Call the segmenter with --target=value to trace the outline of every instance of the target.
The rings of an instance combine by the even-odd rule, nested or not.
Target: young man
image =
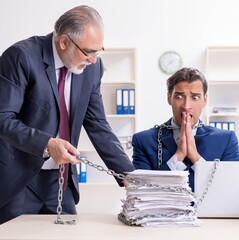
[[[133,148],[133,163],[136,169],[165,170],[189,170],[189,182],[190,186],[194,191],[194,165],[201,161],[212,161],[218,159],[225,161],[232,160],[239,161],[238,140],[233,131],[223,130],[204,125],[199,118],[202,111],[207,102],[207,82],[203,74],[196,69],[190,68],[183,68],[174,74],[167,80],[168,98],[168,102],[172,107],[173,117],[163,124],[148,130],[137,133],[133,136],[132,142]]]
[[[64,178],[67,184],[64,193],[62,203],[62,214],[76,214],[75,204],[79,202],[78,178],[75,164],[79,163],[75,156],[80,154],[76,148],[78,143],[80,131],[83,125],[96,149],[108,168],[122,174],[135,169],[124,152],[119,141],[113,133],[106,119],[100,90],[101,80],[104,70],[101,59],[97,57],[103,49],[103,22],[98,12],[93,8],[86,6],[78,6],[66,12],[56,21],[54,33],[50,33],[46,36],[35,36],[12,45],[0,56],[0,224],[22,214],[56,214],[58,202],[58,185],[59,166],[65,163],[68,179]],[[66,75],[63,80],[60,73],[64,71]],[[119,184],[123,186],[122,180],[117,179]],[[65,91],[60,90],[63,86]]]

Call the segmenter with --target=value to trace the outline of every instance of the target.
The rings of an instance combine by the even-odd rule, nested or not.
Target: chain
[[[55,224],[65,224],[72,225],[76,224],[76,222],[75,220],[69,221],[63,221],[61,218],[62,211],[62,207],[63,191],[64,178],[63,173],[64,175],[65,168],[64,164],[61,164],[60,167],[60,176],[58,181],[59,181],[58,199],[57,214],[57,219],[55,220]],[[108,175],[118,177],[116,178],[124,180],[125,179],[125,175],[116,173],[115,171],[109,169],[105,169],[103,166],[95,164],[85,158],[82,158],[78,156],[76,156],[76,158],[85,164],[86,164],[97,169],[97,170],[106,172]]]
[[[209,177],[209,179],[205,188],[203,192],[201,197],[197,200],[197,204],[195,205],[195,209],[197,212],[197,206],[202,203],[205,197],[206,196],[211,185],[215,176],[215,174],[217,170],[218,166],[220,162],[220,159],[214,159],[214,163],[212,168],[211,173]]]
[[[174,127],[171,125],[162,124],[160,125],[155,125],[154,128],[158,128],[158,165],[159,168],[162,164],[162,144],[161,140],[162,130],[164,128],[172,130],[181,129],[178,127]],[[195,210],[197,210],[197,206],[202,203],[203,200],[207,194],[210,187],[214,178],[216,171],[220,161],[219,159],[215,159],[214,162],[209,179],[207,183],[207,185],[204,190],[201,197],[200,197],[195,206]],[[199,128],[203,126],[203,123],[201,122],[197,125],[192,128],[195,129]]]
[[[152,188],[156,188],[163,191],[170,191],[181,193],[187,193],[191,195],[194,195],[190,189],[179,186],[162,186],[158,184],[146,183],[139,179],[132,179],[127,175],[126,177],[127,181],[135,185],[137,185],[143,187]]]
[[[164,128],[173,130],[175,129],[179,129],[179,127],[174,127],[170,125],[162,124],[159,126],[160,125],[155,125],[154,128],[158,128],[158,139],[157,137],[158,144],[158,168],[159,166],[159,169],[162,164],[162,144],[161,140],[162,130]]]
[[[162,124],[160,125],[155,125],[154,128],[158,128],[158,139],[157,137],[158,145],[158,167],[159,169],[162,164],[162,143],[161,141],[162,129],[165,128],[169,130],[176,130],[181,128],[177,127],[174,127],[171,125]],[[195,129],[199,128],[203,126],[203,123],[201,122],[199,122],[199,124],[195,126],[191,127],[194,129]]]
[[[85,158],[81,158],[77,156],[76,158],[85,164],[86,164],[97,169],[98,170],[104,172],[106,172],[108,175],[116,177],[119,179],[120,179],[124,180],[125,179],[125,175],[123,174],[114,173],[116,172],[114,171],[109,169],[105,169],[103,166],[95,164]]]
[[[60,176],[58,181],[59,183],[58,198],[57,215],[57,219],[55,220],[55,224],[61,224],[65,225],[65,224],[69,225],[73,225],[77,223],[76,222],[75,220],[69,221],[64,221],[61,219],[62,207],[63,193],[64,176],[65,166],[66,165],[62,164],[60,166],[59,173],[60,171]]]
[[[95,168],[99,171],[106,172],[108,175],[113,176],[117,178],[122,180],[126,179],[129,182],[133,184],[151,188],[156,188],[164,191],[185,192],[195,197],[194,193],[189,189],[183,187],[177,186],[178,187],[172,186],[167,186],[167,187],[156,184],[142,182],[140,179],[131,179],[127,174],[126,176],[123,174],[119,174],[114,171],[110,169],[105,169],[103,166],[92,163],[92,162],[85,158],[81,158],[80,156],[76,156],[76,158],[85,164]],[[62,208],[63,190],[64,179],[63,175],[65,170],[65,168],[64,164],[61,164],[60,167],[59,188],[58,195],[57,218],[55,221],[55,224],[66,224],[71,225],[76,224],[76,220],[68,221],[63,221],[61,218]],[[169,125],[163,124],[161,125],[156,125],[155,128],[159,128],[158,133],[158,163],[160,167],[162,164],[162,141],[161,143],[162,128],[172,129],[180,129]],[[198,205],[199,204],[203,201],[214,178],[217,168],[219,161],[220,160],[216,159],[210,176],[209,180],[205,189],[201,197],[195,206],[196,210]],[[198,128],[204,125],[200,122],[199,125],[198,125],[193,128]],[[121,213],[120,215],[119,213],[118,218],[122,218]]]
[[[118,219],[123,223],[127,225],[134,226],[138,226],[137,221],[144,220],[142,219],[149,218],[169,218],[174,219],[181,216],[183,217],[187,216],[190,217],[191,210],[186,210],[186,211],[177,213],[171,213],[163,214],[151,215],[147,214],[141,217],[139,217],[132,219],[126,219],[126,217],[122,212],[118,214]]]

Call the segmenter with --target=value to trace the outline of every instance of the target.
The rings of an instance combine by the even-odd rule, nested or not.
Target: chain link
[[[201,197],[197,200],[197,205],[196,203],[195,208],[196,212],[197,210],[198,205],[202,203],[205,197],[206,196],[211,185],[215,176],[215,174],[217,170],[218,166],[220,162],[220,159],[214,159],[214,163],[210,174],[209,179],[205,188],[203,192]]]
[[[59,171],[60,172],[60,176],[58,180],[59,184],[58,197],[57,216],[57,219],[55,220],[55,224],[60,224],[65,225],[65,224],[69,225],[73,225],[77,223],[76,222],[75,220],[68,221],[64,221],[61,219],[62,209],[62,203],[61,205],[63,198],[63,193],[64,177],[65,165],[61,163]]]
[[[79,160],[85,164],[86,164],[97,169],[98,170],[104,172],[106,172],[108,175],[113,176],[119,179],[123,180],[125,179],[125,175],[123,174],[114,173],[116,172],[114,171],[109,169],[105,169],[103,166],[95,164],[85,158],[75,157]]]
[[[203,192],[201,197],[197,200],[197,202],[195,206],[195,211],[197,211],[197,206],[203,202],[203,200],[207,194],[210,187],[212,183],[215,176],[216,171],[220,161],[219,159],[215,159],[214,162],[210,175],[209,179],[205,188]],[[161,141],[162,129],[165,128],[169,130],[173,130],[180,129],[179,127],[174,127],[171,125],[162,124],[160,125],[155,125],[154,128],[158,128],[158,165],[159,169],[162,164],[162,143]],[[192,127],[193,129],[197,129],[203,126],[203,122],[199,122],[199,124],[195,126]],[[195,196],[194,193],[193,195]]]
[[[62,206],[63,194],[64,174],[65,168],[64,164],[61,164],[59,169],[60,175],[58,182],[59,182],[58,198],[57,215],[57,219],[55,220],[55,224],[65,224],[72,225],[76,224],[76,222],[75,220],[69,221],[63,221],[61,218],[62,210]],[[119,179],[123,180],[125,179],[125,175],[116,173],[115,171],[109,169],[105,169],[103,166],[95,164],[85,158],[81,158],[80,156],[76,156],[76,158],[85,164],[95,168],[100,171],[105,172],[109,175],[112,176],[116,177]]]
[[[158,128],[158,139],[157,137],[158,145],[158,153],[157,151],[158,157],[158,167],[159,169],[162,164],[162,143],[161,141],[162,129],[165,128],[169,130],[176,130],[180,129],[179,127],[175,127],[171,125],[162,124],[160,125],[155,125],[154,128]],[[203,126],[203,123],[201,122],[199,122],[199,124],[195,126],[191,127],[194,129],[195,129],[199,128]]]

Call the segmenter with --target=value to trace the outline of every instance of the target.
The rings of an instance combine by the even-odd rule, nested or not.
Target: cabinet
[[[132,153],[131,142],[131,137],[136,130],[136,119],[137,113],[136,106],[136,101],[134,101],[135,105],[135,114],[116,114],[116,89],[134,89],[135,93],[134,100],[136,100],[136,50],[133,48],[113,48],[109,49],[106,49],[100,56],[106,69],[102,78],[101,91],[107,119],[113,131],[120,140],[125,151],[131,159]],[[101,165],[106,168],[106,167],[91,143],[84,129],[82,129],[81,135],[79,141],[78,148],[82,155],[86,155],[88,160],[98,165]],[[102,182],[113,182],[115,181],[113,177],[108,175],[104,172],[99,171],[93,167],[87,166],[87,183]]]
[[[208,102],[206,110],[206,123],[208,124],[211,122],[230,122],[235,123],[234,130],[239,138],[239,85],[239,46],[231,47],[233,46],[218,46],[216,47],[208,47],[206,50],[206,77],[208,81],[209,88],[208,93]],[[214,110],[219,107],[222,108],[221,111],[216,111]]]

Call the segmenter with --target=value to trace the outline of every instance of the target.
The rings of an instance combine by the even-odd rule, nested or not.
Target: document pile
[[[194,207],[191,205],[195,204],[196,200],[188,184],[188,171],[162,171],[140,170],[136,170],[127,174],[127,179],[129,184],[126,188],[126,198],[122,200],[123,203],[121,212],[118,216],[119,220],[128,225],[135,225],[147,227],[154,227],[170,225],[179,226],[199,226],[199,221],[197,218]]]

